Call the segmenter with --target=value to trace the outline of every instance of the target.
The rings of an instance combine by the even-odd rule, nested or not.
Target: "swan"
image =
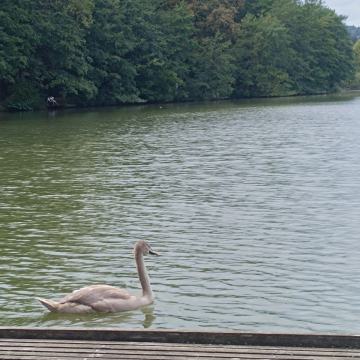
[[[69,313],[109,312],[116,312],[134,310],[152,303],[154,299],[143,256],[148,254],[155,255],[160,255],[146,242],[142,240],[136,243],[134,247],[134,253],[138,274],[142,289],[142,296],[136,296],[132,295],[124,289],[102,284],[96,285],[90,285],[74,291],[70,294],[58,301],[40,298],[36,298],[43,305],[52,312]]]

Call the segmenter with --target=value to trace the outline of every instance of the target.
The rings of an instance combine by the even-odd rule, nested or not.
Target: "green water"
[[[360,326],[356,314],[360,313],[360,244],[359,240],[360,196],[360,96],[341,96],[154,106],[84,110],[50,113],[0,114],[0,326],[68,326],[234,329],[250,331],[349,332],[360,333]],[[77,288],[94,283],[104,283],[124,287],[137,294],[139,287],[132,252],[134,241],[144,238],[162,253],[162,257],[146,259],[156,300],[152,307],[121,314],[68,315],[50,314],[35,300],[36,296],[56,299]]]

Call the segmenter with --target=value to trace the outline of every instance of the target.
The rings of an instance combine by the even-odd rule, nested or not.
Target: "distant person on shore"
[[[51,106],[56,106],[57,104],[57,103],[54,97],[53,96],[49,96],[47,99],[47,104]]]

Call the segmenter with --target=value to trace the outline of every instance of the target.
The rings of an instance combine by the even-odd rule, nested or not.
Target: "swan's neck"
[[[142,293],[143,297],[149,298],[152,302],[153,298],[153,295],[150,283],[150,281],[144,261],[144,258],[142,252],[137,249],[135,251],[135,257],[138,274],[142,289]]]

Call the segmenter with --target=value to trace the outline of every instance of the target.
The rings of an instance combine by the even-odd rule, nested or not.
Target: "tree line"
[[[350,88],[359,90],[360,88],[360,39],[358,40],[357,40],[353,47],[355,58],[355,68],[356,70],[355,77],[350,83]]]
[[[278,96],[332,92],[353,79],[355,66],[353,45],[342,18],[318,0],[80,0],[1,0],[0,9],[0,102],[4,108],[12,110],[29,110],[43,107],[47,97],[52,96],[62,105],[85,106],[115,105],[133,103],[186,101],[211,99]]]

